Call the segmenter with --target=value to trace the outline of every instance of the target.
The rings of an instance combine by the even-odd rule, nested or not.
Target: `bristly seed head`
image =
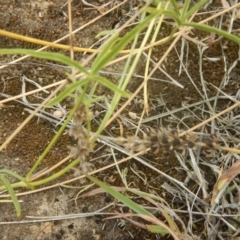
[[[86,158],[88,157],[92,148],[90,143],[88,140],[89,138],[88,133],[84,127],[83,128],[82,123],[86,120],[86,116],[85,109],[84,105],[81,105],[76,112],[73,118],[74,123],[71,126],[69,131],[69,135],[73,137],[77,140],[77,142],[76,146],[68,146],[68,147],[70,151],[70,156],[76,158],[80,160],[80,167],[85,174],[88,168],[89,170],[91,164],[89,164],[85,163]]]
[[[158,142],[159,140],[157,136],[152,136],[151,138],[151,142]]]
[[[153,154],[157,154],[159,152],[159,148],[156,146],[151,146],[151,150]]]
[[[178,138],[174,138],[176,139],[173,139],[172,144],[173,142],[173,147],[175,148],[179,146],[180,144],[181,146],[181,142]]]
[[[168,144],[169,142],[168,138],[165,136],[164,136],[161,138],[162,144]]]
[[[197,145],[194,144],[196,143],[190,142],[188,143],[188,147],[192,149],[193,148]]]
[[[211,154],[217,147],[218,134],[214,134],[210,136],[203,142],[199,142],[196,134],[191,133],[187,133],[183,136],[179,136],[178,132],[176,130],[160,128],[159,130],[150,129],[150,131],[143,135],[143,138],[137,137],[138,136],[123,138],[119,139],[118,137],[115,142],[121,145],[130,150],[137,151],[144,150],[150,147],[153,154],[157,154],[162,151],[162,152],[171,151],[176,151],[182,155],[186,153],[187,147],[192,149],[197,147],[202,147],[206,155]]]
[[[183,156],[185,153],[185,149],[183,147],[182,149],[180,148],[175,150],[177,151],[175,152],[177,152],[181,155]]]

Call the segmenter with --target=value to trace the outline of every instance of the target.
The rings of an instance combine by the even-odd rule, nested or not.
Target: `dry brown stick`
[[[74,59],[73,43],[73,35],[72,31],[73,33],[72,26],[72,17],[71,4],[71,0],[68,0],[68,15],[69,31],[69,38],[70,56],[73,61]],[[72,68],[72,72],[73,70],[75,68]]]
[[[189,133],[198,128],[206,124],[216,118],[222,115],[227,112],[229,112],[229,111],[234,109],[235,108],[240,105],[240,101],[238,102],[237,102],[233,105],[224,110],[219,113],[214,115],[214,116],[211,117],[196,125],[188,130],[181,133],[180,136],[182,136],[186,134],[187,133]]]
[[[44,90],[50,88],[54,87],[58,85],[60,85],[64,83],[67,83],[67,80],[65,79],[63,80],[61,80],[55,83],[50,84],[48,85],[34,90],[21,94],[11,97],[8,98],[0,101],[0,105],[1,104],[11,101],[15,100],[24,96],[32,95],[33,94]]]

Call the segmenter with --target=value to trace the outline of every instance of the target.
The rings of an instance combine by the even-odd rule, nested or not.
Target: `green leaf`
[[[27,186],[32,190],[34,189],[32,185],[26,181],[26,179],[15,173],[11,171],[6,169],[2,169],[1,171],[0,169],[0,174],[3,173],[3,174],[7,174],[17,179],[18,179],[26,184],[26,186]]]
[[[106,31],[101,31],[101,32],[97,34],[95,38],[99,38],[99,37],[108,35],[112,35],[116,33],[116,30],[104,30]]]
[[[85,84],[90,80],[88,79],[82,79],[79,81],[71,83],[60,93],[55,97],[57,98],[55,98],[47,104],[47,107],[49,107],[61,102],[61,101],[67,97],[72,93],[77,90],[80,86]]]
[[[178,24],[179,26],[182,22],[182,21],[177,14],[173,11],[172,11],[156,10],[155,8],[147,7],[143,8],[143,11],[145,11],[149,13],[155,13],[157,11],[161,14],[166,15],[164,16],[172,17]]]
[[[183,9],[181,15],[183,18],[185,16],[187,11],[188,11],[190,3],[190,0],[185,0],[184,2]]]
[[[67,97],[73,93],[81,86],[87,84],[87,82],[92,81],[88,78],[84,79],[79,80],[81,81],[75,81],[71,83],[60,93],[51,101],[47,104],[48,107],[52,106],[60,102]],[[105,86],[114,92],[116,92],[120,94],[124,97],[128,97],[131,95],[125,91],[124,91],[119,88],[113,83],[109,80],[103,77],[99,76],[95,76],[94,79],[97,83],[98,82],[104,86]]]
[[[150,232],[155,233],[161,234],[166,235],[164,234],[169,234],[169,231],[163,227],[156,225],[146,225],[147,228]]]
[[[193,27],[193,28],[201,30],[212,33],[215,33],[228,39],[239,44],[240,44],[240,38],[234,35],[227,32],[211,26],[203,24],[192,22],[190,23],[182,23],[182,26],[186,26]]]
[[[183,18],[181,19],[184,21],[190,17],[202,7],[207,3],[210,1],[208,0],[201,0],[201,1],[195,4],[194,5],[189,11],[182,15]]]
[[[148,193],[144,192],[141,191],[133,188],[128,188],[128,192],[129,191],[137,195],[142,197],[146,197],[160,201],[167,205],[169,204],[162,198],[153,194]]]
[[[179,8],[179,7],[183,7],[179,5],[181,4],[178,5],[175,0],[170,0],[173,7],[174,12],[178,15],[180,15]]]
[[[142,30],[146,28],[151,20],[155,18],[159,15],[163,13],[163,10],[156,10],[151,13],[151,14],[141,21],[138,25],[128,32],[125,36],[120,39],[117,35],[118,34],[117,32],[115,36],[114,34],[108,41],[107,44],[104,45],[99,54],[94,61],[92,65],[91,72],[94,75],[108,63],[133,39],[134,39],[136,35],[140,33]]]
[[[87,70],[79,65],[79,63],[62,54],[58,53],[48,52],[44,51],[38,52],[34,50],[26,49],[0,49],[0,55],[3,54],[11,54],[11,55],[15,54],[30,55],[30,56],[42,59],[46,59],[62,63],[75,68],[80,72],[82,72],[86,74],[87,75],[89,74]]]
[[[90,180],[98,185],[108,193],[118,200],[122,202],[123,204],[127,206],[131,209],[137,213],[142,214],[156,218],[153,215],[143,208],[134,202],[130,199],[113,189],[109,186],[101,181],[91,176],[87,175],[87,176]]]
[[[120,94],[123,96],[121,97],[125,97],[127,98],[131,95],[130,94],[123,90],[122,90],[109,80],[107,78],[100,76],[95,76],[94,79],[95,81],[100,83],[101,84],[105,86],[109,89],[113,91],[115,94],[115,92]]]
[[[21,210],[20,205],[18,201],[14,191],[13,188],[10,183],[6,178],[2,177],[0,177],[0,182],[2,182],[5,186],[11,198],[17,214],[17,217],[20,217],[21,213]]]

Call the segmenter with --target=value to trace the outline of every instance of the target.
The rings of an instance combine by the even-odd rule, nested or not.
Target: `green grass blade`
[[[149,16],[144,19],[135,27],[131,30],[123,37],[121,39],[117,36],[112,36],[108,42],[101,50],[104,54],[99,54],[95,60],[92,65],[91,72],[94,75],[102,68],[114,58],[132,39],[144,29],[146,28],[151,20],[161,14],[162,14],[163,10],[155,10],[157,11],[152,11],[152,12]]]
[[[123,73],[119,82],[118,87],[123,90],[125,90],[133,74],[141,55],[142,50],[139,50],[143,49],[146,43],[149,36],[149,34],[147,34],[142,41],[140,48],[134,59],[133,61],[132,57],[133,59],[133,52],[130,53],[124,67],[123,72]],[[111,103],[111,107],[106,113],[99,127],[94,136],[94,138],[96,138],[106,126],[106,124],[112,114],[117,107],[119,102],[121,98],[121,94],[115,93],[114,97],[112,99]],[[136,47],[138,40],[140,32],[136,32],[136,34],[133,41],[131,49],[134,51]],[[142,19],[145,19],[145,15],[147,15],[147,12],[143,12],[142,17]],[[153,13],[159,13],[157,8],[157,11],[153,9]],[[149,23],[147,32],[149,31]],[[154,22],[155,18],[151,20]]]
[[[120,193],[113,189],[109,186],[101,181],[91,176],[87,176],[90,180],[98,185],[108,193],[118,200],[120,201],[131,209],[137,213],[142,214],[149,216],[154,217],[153,215],[137,204],[130,199],[126,197]]]
[[[104,86],[111,90],[115,93],[118,93],[124,97],[128,98],[130,95],[130,94],[123,90],[122,90],[117,86],[109,80],[104,77],[100,76],[96,76],[95,75],[94,80],[98,82]]]
[[[193,28],[201,30],[212,33],[215,33],[230,40],[239,44],[240,44],[240,38],[223,30],[221,30],[217,28],[207,25],[193,22],[192,22],[190,23],[182,23],[182,26],[186,26],[193,27]]]
[[[13,188],[10,183],[6,178],[2,177],[0,177],[0,182],[2,182],[6,188],[11,198],[16,211],[17,217],[20,217],[21,213],[21,210],[20,205],[18,201],[14,191]]]
[[[184,13],[186,14],[181,16],[183,17],[182,20],[184,21],[194,14],[196,12],[207,3],[210,1],[208,0],[202,0],[196,4],[194,4],[194,6],[186,13]]]
[[[169,231],[163,227],[156,225],[146,225],[147,229],[151,232],[154,233],[158,234],[156,233],[161,234],[165,235],[163,234],[169,234]]]
[[[178,15],[180,15],[179,8],[178,10],[178,5],[175,0],[170,0],[171,3],[173,7],[174,12]]]
[[[25,49],[0,49],[0,55],[3,54],[9,54],[13,55],[14,54],[29,55],[36,58],[52,60],[53,61],[60,62],[67,65],[75,68],[80,72],[82,72],[88,75],[88,71],[79,65],[78,62],[74,61],[68,57],[63,55],[64,54],[49,52],[44,51],[40,52],[36,52],[35,50]]]
[[[0,175],[1,173],[3,174],[7,174],[15,178],[21,180],[19,181],[23,181],[26,185],[28,187],[32,190],[34,189],[32,185],[27,182],[26,179],[15,173],[9,170],[5,169],[1,169],[0,171]]]
[[[128,192],[129,191],[135,194],[136,195],[137,195],[141,197],[146,197],[157,200],[158,201],[160,201],[167,205],[169,204],[162,198],[153,194],[148,193],[144,192],[141,191],[133,188],[128,188]]]
[[[183,9],[181,15],[181,16],[183,19],[186,14],[189,8],[190,2],[190,0],[185,0],[184,2]]]
[[[39,186],[46,184],[59,178],[70,170],[74,167],[79,164],[79,159],[76,159],[70,163],[65,167],[59,171],[53,174],[46,178],[42,179],[38,181],[31,182],[32,186],[36,187]],[[18,188],[25,188],[26,186],[27,185],[23,182],[18,182],[16,183],[12,183],[10,186],[13,188],[11,189]],[[0,186],[0,191],[6,190],[7,189],[6,185],[2,185],[4,186]]]
[[[159,9],[161,10],[156,10],[156,9],[151,7],[147,7],[143,9],[145,11],[149,13],[153,14],[157,12],[160,12],[158,13],[166,16],[171,17],[179,24],[177,25],[181,25],[182,21],[180,17],[179,19],[179,17],[174,11],[170,11]]]
[[[63,100],[67,97],[72,93],[78,89],[76,88],[78,88],[82,85],[86,84],[89,80],[90,79],[82,79],[79,81],[71,83],[60,93],[52,100],[47,104],[47,107],[49,107],[61,102]]]
[[[116,32],[116,30],[103,30],[105,31],[101,31],[101,32],[97,34],[95,38],[100,38],[102,36],[110,35],[114,35]]]
[[[122,48],[119,49],[119,50],[115,48],[114,44],[119,41],[119,37],[116,35],[114,35],[108,40],[107,45],[105,45],[99,54],[94,61],[91,68],[91,73],[94,75],[96,75],[100,69],[104,68],[102,67],[104,66],[114,58]],[[125,46],[127,43],[124,45]]]
[[[70,95],[71,94],[75,92],[80,86],[84,85],[90,81],[92,81],[88,78],[86,79],[81,79],[80,81],[76,81],[72,83],[71,83],[60,93],[52,100],[47,104],[48,107],[52,106],[60,102]],[[122,95],[122,97],[128,97],[130,96],[127,92],[122,90],[119,88],[113,83],[107,79],[103,77],[99,76],[95,76],[94,79],[94,81],[98,82],[104,86],[105,86],[111,90],[115,93],[118,93]]]
[[[79,164],[80,160],[78,159],[75,160],[70,163],[65,167],[59,171],[50,175],[50,176],[44,179],[42,179],[38,181],[32,182],[32,185],[35,186],[40,186],[44,184],[46,184],[59,178],[64,174],[66,173],[74,167]]]

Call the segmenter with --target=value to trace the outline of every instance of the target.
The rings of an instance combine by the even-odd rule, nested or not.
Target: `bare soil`
[[[0,225],[1,239],[70,239],[164,239],[156,235],[136,227],[132,223],[127,223],[123,230],[119,220],[103,220],[104,216],[94,216],[87,218],[76,218],[68,220],[11,224],[6,223],[16,221],[30,221],[26,216],[51,216],[75,214],[85,212],[93,212],[110,204],[108,212],[122,212],[122,208],[113,204],[115,200],[103,193],[98,195],[77,200],[77,204],[72,200],[80,190],[61,187],[18,197],[21,201],[22,213],[20,219],[16,218],[15,210],[11,203],[0,203],[0,222],[5,222],[5,225]],[[68,34],[67,4],[65,0],[60,0],[53,3],[41,0],[37,1],[7,1],[0,0],[0,23],[1,29],[49,41],[54,41]],[[36,116],[27,125],[14,139],[0,155],[0,169],[8,169],[23,176],[29,171],[33,164],[46,147],[58,128],[53,124]],[[185,87],[182,89],[170,83],[151,80],[148,86],[150,106],[149,117],[181,107],[183,103],[190,104],[200,100],[199,95],[189,80],[187,75],[184,71],[179,75],[179,60],[176,51],[172,51],[164,63],[164,70]],[[28,58],[19,63],[0,69],[0,92],[13,96],[21,93],[22,84],[20,80],[23,75],[43,86],[56,82],[65,78],[66,69],[49,65],[44,61]],[[208,86],[208,97],[215,96],[217,92],[215,86],[219,88],[225,73],[222,47],[224,43],[227,50],[224,54],[229,67],[238,57],[238,45],[223,39],[213,44],[204,52],[203,74]],[[164,183],[165,179],[134,160],[122,165],[122,169],[128,168],[129,182],[133,181],[136,188],[146,192],[154,191],[160,196],[165,198],[173,208],[181,208],[181,201],[174,199],[158,186]],[[0,109],[0,145],[4,142],[10,135],[26,118],[29,114],[22,103],[12,101]],[[116,13],[111,13],[74,35],[74,45],[88,47],[95,43],[95,37],[100,31],[112,29],[119,20]],[[184,181],[186,175],[180,168],[179,163],[174,154],[157,155],[145,154],[145,159],[158,168],[179,180]],[[68,146],[73,144],[72,139],[65,133],[49,153],[41,165],[39,170],[52,166],[68,155]],[[72,2],[73,30],[93,19],[100,14],[96,9],[89,9],[80,1],[75,0]],[[189,42],[188,58],[184,57],[188,64],[188,72],[191,76],[198,89],[202,88],[199,71],[199,52],[196,44]],[[180,123],[175,121],[171,116],[144,123],[153,128],[161,126],[169,126],[184,129],[196,125],[200,120],[196,117],[187,118]],[[98,143],[95,148],[101,150],[93,152],[90,159],[99,158],[93,162],[96,169],[113,161],[112,157],[101,157],[109,154],[109,148]],[[39,49],[37,45],[0,36],[0,44],[2,48],[25,48]],[[239,88],[240,81],[239,76],[240,68],[239,61],[231,74],[231,79],[224,88],[228,94],[236,94]],[[96,176],[114,186],[122,187],[124,186],[115,168],[112,168]],[[122,116],[128,117],[128,112],[134,112],[140,117],[142,106],[141,95],[137,101],[126,109]],[[143,171],[150,184],[145,186],[129,169],[135,165],[136,170]],[[132,93],[141,84],[141,79],[134,76],[127,90]],[[153,58],[157,59],[162,56],[169,45],[154,48]],[[120,132],[116,121],[105,130],[117,136]],[[206,168],[205,176],[210,183],[209,188],[215,183],[216,179],[211,173],[210,169]],[[221,111],[232,102],[228,100],[222,100],[217,103],[216,110]],[[194,234],[201,236],[204,227],[201,221],[195,225]],[[145,59],[143,57],[136,71],[138,75],[143,75]],[[112,66],[105,69],[120,72],[124,63],[119,63]],[[0,56],[1,63],[10,62],[15,56]],[[61,177],[61,181],[69,179],[75,175],[73,170]],[[76,53],[74,58],[81,62],[86,56],[81,53]],[[194,31],[195,36],[200,39],[210,34]],[[90,182],[77,181],[71,184],[76,188]],[[134,133],[131,126],[124,126],[126,135]],[[166,79],[165,75],[159,71],[153,77],[160,79]],[[28,101],[38,103],[39,99],[35,97],[28,97]],[[27,83],[26,91],[34,90],[35,86]],[[183,111],[175,114],[181,120],[186,112]],[[168,35],[168,25],[166,24],[163,35]],[[100,5],[102,1],[89,1],[93,4]],[[116,81],[117,77],[108,74],[112,81]],[[145,202],[140,199],[133,199],[140,204]],[[188,216],[181,215],[183,221],[187,221]],[[206,58],[220,58],[216,62]],[[176,47],[179,53],[181,46],[179,42]],[[123,8],[128,11],[129,6],[124,4]],[[44,98],[46,94],[42,93],[37,96]],[[194,190],[194,183],[190,183],[190,187]],[[68,38],[61,43],[68,44]],[[70,55],[67,51],[59,51],[65,54]],[[94,123],[101,119],[101,114]],[[199,114],[199,110],[195,109],[196,114]],[[26,191],[19,189],[18,193]],[[0,99],[4,99],[3,95],[0,95]],[[95,106],[95,111],[100,110]],[[54,48],[50,51],[58,51]]]

